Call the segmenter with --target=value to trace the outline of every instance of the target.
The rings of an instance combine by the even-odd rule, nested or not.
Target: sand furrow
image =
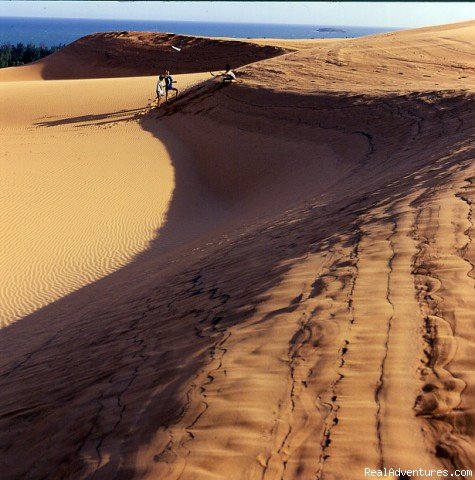
[[[475,279],[475,246],[473,240],[474,221],[473,218],[473,205],[475,197],[474,177],[465,178],[465,184],[460,191],[456,195],[465,202],[467,203],[469,211],[468,212],[467,218],[469,225],[465,233],[467,237],[467,243],[462,249],[463,257],[473,266],[468,274],[468,275]]]
[[[331,297],[333,301],[340,300],[339,308],[334,312],[330,311],[330,318],[334,321],[340,332],[340,346],[336,345],[337,365],[331,381],[327,384],[320,381],[320,375],[315,375],[318,388],[315,394],[321,409],[328,411],[323,419],[323,429],[320,441],[320,452],[316,468],[312,466],[314,470],[312,477],[320,478],[323,474],[325,462],[329,457],[327,450],[332,441],[332,430],[338,425],[340,420],[338,416],[339,405],[336,391],[339,384],[344,378],[345,357],[348,353],[350,332],[354,323],[353,294],[358,273],[360,240],[362,235],[359,227],[355,227],[358,233],[353,240],[353,247],[346,260],[342,261],[339,265],[347,269],[339,272],[336,268],[336,278],[340,277],[346,284],[346,298]],[[326,321],[322,331],[329,330]],[[315,373],[321,369],[315,368]],[[317,345],[316,354],[319,349]],[[295,474],[300,470],[296,469]]]
[[[410,206],[413,200],[418,197],[416,192],[390,205],[387,209],[388,221],[393,223],[392,233],[388,240],[393,253],[388,264],[389,270],[387,288],[387,296],[392,308],[392,314],[388,323],[386,346],[386,354],[381,372],[381,381],[377,397],[380,406],[378,420],[382,457],[380,467],[412,469],[415,465],[426,470],[442,466],[435,463],[421,431],[421,423],[417,418],[414,411],[414,403],[420,388],[418,371],[423,353],[423,339],[418,340],[424,325],[422,316],[416,314],[418,307],[416,292],[412,278],[413,258],[417,251],[412,235],[416,220],[416,212]]]
[[[219,470],[240,465],[241,478],[279,478],[283,475],[288,459],[296,448],[303,445],[303,439],[309,440],[310,429],[299,439],[292,429],[292,418],[297,415],[300,419],[301,406],[297,406],[297,390],[303,386],[296,376],[297,359],[289,343],[301,330],[311,310],[311,303],[308,298],[311,291],[306,279],[310,273],[313,278],[328,260],[316,255],[299,261],[268,301],[258,307],[258,311],[244,324],[232,327],[225,346],[226,354],[220,357],[220,363],[212,371],[212,381],[206,373],[202,394],[206,397],[207,409],[201,409],[191,425],[188,421],[184,422],[193,438],[185,443],[189,453],[186,457],[186,465],[180,478],[212,478]],[[231,427],[241,432],[238,437],[232,439],[227,435]],[[205,434],[212,426],[216,433],[215,440]],[[310,417],[319,416],[307,402]],[[263,404],[256,402],[255,394],[268,400]],[[200,454],[204,448],[209,453],[206,462]],[[244,418],[239,413],[245,406],[248,413]],[[252,352],[250,359],[242,353],[247,351]],[[258,333],[266,331],[266,338]],[[267,339],[269,335],[273,339],[270,344]],[[318,438],[314,444],[318,449]],[[200,403],[196,397],[195,403]]]
[[[186,387],[185,401],[178,415],[173,422],[157,433],[152,443],[153,449],[153,465],[147,458],[147,469],[146,478],[156,478],[156,475],[179,479],[185,474],[189,463],[188,458],[191,452],[195,435],[194,431],[197,424],[208,409],[207,393],[214,381],[217,374],[221,373],[223,360],[227,350],[226,344],[231,334],[226,328],[222,328],[219,324],[222,318],[221,312],[230,297],[218,287],[208,288],[201,272],[197,272],[191,279],[191,285],[187,286],[183,293],[189,298],[205,295],[208,301],[208,308],[201,310],[190,310],[195,322],[194,332],[198,338],[207,340],[206,357],[206,363],[191,380]],[[169,310],[173,311],[173,302],[169,302]]]
[[[357,241],[353,249],[344,249],[330,250],[335,259],[314,281],[308,297],[303,299],[310,313],[303,318],[301,330],[296,332],[290,344],[291,369],[292,373],[292,413],[289,432],[282,442],[279,452],[283,468],[281,475],[270,476],[269,478],[291,479],[298,475],[312,478],[321,472],[326,457],[325,450],[331,441],[331,428],[338,423],[338,407],[335,397],[335,388],[344,375],[340,373],[348,347],[347,340],[351,326],[351,309],[349,305],[355,272]]]
[[[389,270],[387,261],[392,254],[388,240],[392,232],[392,225],[383,221],[365,219],[360,226],[361,238],[358,250],[358,272],[352,298],[354,321],[349,338],[348,351],[345,358],[344,378],[339,384],[335,393],[338,400],[338,425],[333,429],[331,444],[327,450],[328,457],[323,472],[323,478],[347,478],[348,473],[342,468],[342,455],[350,455],[355,472],[362,471],[364,467],[377,468],[382,461],[377,429],[378,423],[377,417],[379,408],[375,394],[381,375],[381,364],[386,353],[385,346],[387,335],[387,326],[392,310],[387,300],[387,277]],[[356,444],[348,441],[354,431],[359,431],[360,441]]]
[[[471,446],[468,442],[471,435],[465,426],[471,422],[471,412],[463,406],[473,398],[473,379],[467,368],[468,354],[473,348],[468,332],[473,330],[470,313],[473,309],[473,279],[469,276],[472,266],[461,254],[468,242],[469,212],[468,204],[455,195],[461,186],[456,184],[435,192],[432,199],[427,206],[420,207],[420,224],[417,229],[420,245],[416,263],[416,284],[419,300],[426,323],[427,367],[421,371],[424,384],[415,407],[418,413],[428,419],[435,454],[446,467],[455,468],[473,467]]]
[[[386,289],[386,299],[391,309],[387,323],[387,329],[385,333],[384,346],[384,354],[381,361],[380,375],[377,382],[374,394],[377,407],[376,416],[376,433],[378,441],[378,449],[380,458],[380,462],[377,468],[381,469],[386,466],[387,460],[383,451],[382,424],[382,419],[383,415],[382,410],[386,407],[382,405],[382,390],[387,388],[386,383],[386,364],[389,353],[389,345],[392,334],[392,324],[395,320],[395,303],[391,296],[391,292],[393,269],[393,263],[397,254],[394,247],[394,236],[396,235],[397,223],[389,218],[383,218],[382,221],[391,225],[391,232],[386,239],[391,254],[387,260],[388,271]],[[384,412],[385,421],[387,416],[386,412]]]
[[[146,303],[146,310],[141,317],[133,320],[127,329],[134,334],[131,339],[131,347],[128,352],[132,351],[133,368],[128,378],[121,379],[119,386],[120,390],[113,393],[116,401],[116,407],[117,411],[115,415],[116,418],[110,429],[101,435],[95,449],[97,453],[97,463],[94,468],[99,471],[106,463],[108,468],[117,470],[118,466],[111,462],[110,457],[114,458],[114,455],[111,451],[120,449],[120,443],[108,448],[107,439],[114,434],[122,421],[126,406],[123,402],[123,398],[139,374],[139,370],[144,364],[149,357],[143,353],[146,351],[147,345],[144,339],[137,330],[140,322],[146,318],[149,303]],[[108,450],[108,455],[104,458],[103,450]],[[121,457],[119,455],[115,455],[116,459]],[[117,381],[114,389],[118,388]]]

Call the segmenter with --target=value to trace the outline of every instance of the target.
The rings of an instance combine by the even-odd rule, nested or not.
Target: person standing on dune
[[[167,70],[166,69],[165,76],[165,93],[166,101],[168,101],[168,92],[171,91],[175,91],[175,99],[178,95],[178,89],[174,87],[173,88],[173,83],[176,83],[171,76],[169,71]]]

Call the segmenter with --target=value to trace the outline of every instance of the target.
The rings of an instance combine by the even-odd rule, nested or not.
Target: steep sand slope
[[[474,22],[339,42],[328,42],[243,68],[241,83],[223,87],[204,83],[159,113],[155,109],[135,121],[159,138],[172,153],[176,185],[161,235],[148,250],[122,269],[0,331],[1,367],[0,418],[3,472],[6,478],[177,479],[362,479],[365,467],[474,469],[474,262],[473,233],[475,100],[473,78],[463,79],[460,71],[474,72]],[[227,211],[229,227],[172,253],[169,270],[164,270],[160,239],[172,238],[183,223],[182,208],[189,198],[185,174],[193,164],[202,190]],[[160,132],[170,130],[184,145],[174,145]],[[387,66],[377,76],[370,65]],[[432,61],[420,60],[421,48]]]

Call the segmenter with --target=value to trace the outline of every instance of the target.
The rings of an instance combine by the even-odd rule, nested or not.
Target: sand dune
[[[473,21],[434,28],[425,28],[345,40],[332,40],[310,43],[310,47],[285,56],[259,63],[259,69],[251,65],[243,69],[247,85],[268,86],[272,83],[273,89],[280,91],[313,92],[334,92],[338,94],[346,92],[358,95],[383,93],[414,93],[425,91],[453,90],[458,91],[473,91],[474,86]]]
[[[5,204],[9,209],[12,233],[7,232],[6,272],[25,266],[32,292],[62,276],[66,266],[83,282],[95,281],[57,300],[0,330],[0,405],[1,467],[5,478],[171,479],[363,479],[365,468],[446,469],[457,478],[470,478],[456,469],[474,469],[474,269],[473,224],[474,178],[474,22],[354,39],[299,43],[290,52],[239,68],[239,83],[223,86],[200,74],[178,78],[190,87],[179,100],[157,110],[148,107],[153,78],[12,82],[15,75],[24,80],[25,69],[10,69],[2,88],[2,133],[9,147],[2,160],[8,168]],[[32,231],[39,230],[42,251],[48,252],[52,229],[65,225],[50,251],[60,269],[44,276],[51,259],[36,267]],[[29,293],[13,293],[8,283],[2,290],[7,311],[27,312]],[[112,146],[124,169],[110,172],[111,157],[95,150]],[[112,259],[103,267],[104,254],[97,246],[103,228]],[[90,184],[87,189],[73,188],[86,177]],[[35,189],[50,193],[33,202]],[[19,233],[31,248],[16,246]],[[75,222],[64,221],[75,204]],[[75,249],[69,257],[65,253],[69,240]],[[31,163],[37,154],[42,168]]]
[[[288,50],[279,46],[262,43],[235,41],[228,39],[212,39],[172,34],[141,32],[111,32],[88,35],[68,45],[47,58],[21,68],[6,69],[0,73],[1,81],[37,78],[38,73],[44,79],[50,80],[59,79],[100,78],[155,75],[168,69],[176,74],[207,72],[214,70],[222,70],[227,62],[237,67],[284,53]],[[172,46],[182,51],[177,51]]]
[[[5,83],[0,86],[2,100],[0,114],[4,152],[0,161],[3,174],[0,211],[2,215],[0,269],[1,324],[5,325],[115,270],[132,259],[134,255],[146,248],[165,221],[175,186],[174,170],[167,147],[140,126],[138,120],[146,114],[154,94],[155,78],[82,81],[57,81],[50,83],[39,81]],[[181,88],[203,79],[203,74],[178,78]]]

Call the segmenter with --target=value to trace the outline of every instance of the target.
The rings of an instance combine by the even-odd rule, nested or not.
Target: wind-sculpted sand
[[[0,88],[8,93],[9,120],[2,126],[12,153],[50,149],[49,134],[74,140],[87,127],[91,149],[112,145],[120,158],[156,159],[117,187],[103,180],[104,224],[115,214],[110,204],[133,198],[119,216],[127,227],[109,237],[119,245],[111,261],[145,250],[108,275],[97,267],[104,258],[99,249],[81,250],[70,270],[84,276],[95,265],[95,281],[0,330],[0,420],[1,470],[5,478],[144,479],[364,479],[365,468],[446,469],[453,478],[469,478],[475,467],[474,281],[473,204],[475,193],[474,134],[475,22],[354,39],[280,44],[288,53],[238,68],[239,82],[224,86],[208,77],[179,77],[193,85],[179,99],[157,110],[147,105],[153,78],[88,80],[78,83],[87,92],[72,114],[53,99],[40,108],[54,118],[38,119],[34,109],[14,109],[30,82],[4,83]],[[52,238],[36,211],[23,208],[18,196],[13,229],[31,240],[24,223],[39,222],[44,245]],[[31,86],[46,93],[76,82],[36,82]],[[14,134],[37,138],[34,149],[12,141]],[[75,233],[74,245],[92,244],[96,235]],[[78,190],[64,205],[90,206]],[[24,182],[31,190],[47,184],[45,175]],[[99,172],[112,173],[100,162],[87,170],[95,181]],[[65,246],[73,231],[56,238],[57,246]],[[60,192],[50,196],[50,209],[64,195]],[[31,264],[36,253],[27,251],[31,258],[8,266]],[[141,225],[126,221],[140,210]],[[93,220],[89,227],[99,235],[101,222]],[[104,118],[104,112],[121,111],[119,118]],[[11,233],[10,252],[20,252]],[[17,197],[11,186],[7,204]],[[45,152],[44,165],[54,158]],[[159,228],[151,241],[150,228]]]
[[[148,111],[142,107],[153,100],[154,80],[149,78],[86,82],[78,81],[32,81],[0,84],[2,99],[0,110],[3,154],[0,161],[3,176],[0,209],[1,218],[0,291],[1,324],[5,325],[121,267],[147,246],[165,220],[175,186],[174,169],[166,146],[140,127],[138,120]],[[202,79],[204,75],[192,75],[179,79],[182,86]]]

